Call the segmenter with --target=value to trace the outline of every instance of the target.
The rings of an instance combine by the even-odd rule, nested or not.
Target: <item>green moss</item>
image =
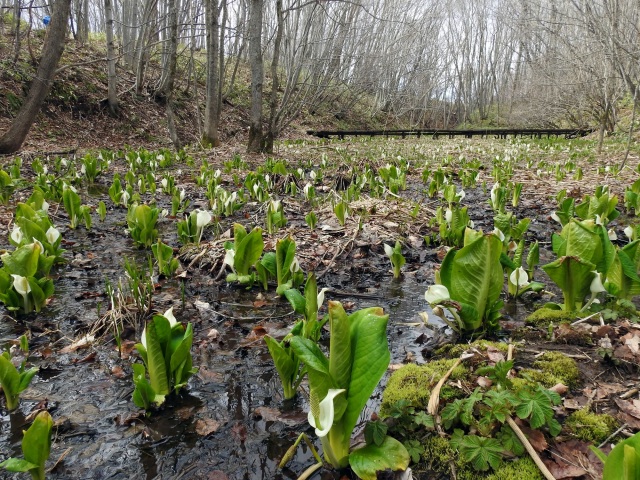
[[[451,468],[450,462],[454,462],[457,474],[459,479],[461,473],[469,471],[471,473],[468,465],[463,462],[461,457],[451,446],[448,439],[437,435],[434,435],[427,438],[423,444],[424,450],[423,459],[430,471],[438,473],[449,473]]]
[[[592,412],[587,408],[583,408],[571,414],[565,421],[564,426],[579,439],[597,444],[599,444],[610,436],[618,426],[617,420],[609,414],[597,414]]]
[[[553,377],[557,379],[556,383],[561,383],[571,388],[575,387],[578,383],[580,378],[580,373],[576,362],[571,358],[561,353],[555,352],[546,352],[537,360],[533,363],[533,367],[540,370],[545,376],[546,382],[540,381],[549,388],[553,386],[547,383],[553,381]]]
[[[531,480],[541,480],[544,478],[539,469],[530,457],[526,456],[510,462],[503,462],[498,469],[494,471],[494,473],[486,477],[486,480],[518,480],[522,479]]]
[[[556,310],[543,307],[530,314],[526,319],[526,323],[542,327],[547,326],[551,323],[556,324],[566,322],[570,323],[574,321],[578,318],[581,318],[587,315],[586,313],[576,312],[568,312],[561,310]]]
[[[461,344],[448,344],[443,346],[435,351],[435,355],[451,358],[459,358],[463,353],[471,348],[474,348],[480,351],[484,352],[490,347],[494,348],[501,352],[506,354],[508,350],[508,344],[501,342],[496,342],[485,340],[478,340],[468,344],[463,343]]]
[[[452,366],[457,359],[444,359],[430,362],[422,366],[411,364],[404,366],[392,374],[384,391],[381,408],[381,416],[387,415],[391,406],[401,400],[406,400],[412,405],[419,408],[426,408],[433,387]],[[462,379],[469,371],[466,367],[460,365],[453,370],[450,380]],[[441,390],[441,398],[445,399],[457,396],[458,391],[444,384]]]

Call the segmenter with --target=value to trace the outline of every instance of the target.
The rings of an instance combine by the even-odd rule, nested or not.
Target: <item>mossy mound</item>
[[[533,368],[538,369],[545,375],[539,380],[545,387],[550,388],[557,383],[561,383],[573,389],[578,383],[580,378],[580,373],[575,360],[559,352],[546,352],[533,363]]]
[[[478,351],[485,352],[490,347],[494,348],[501,352],[506,354],[508,350],[508,344],[501,342],[496,342],[485,340],[477,340],[469,344],[461,343],[463,344],[448,344],[441,347],[434,352],[436,356],[441,356],[449,358],[458,358],[466,351],[470,349],[477,349]]]
[[[387,415],[392,405],[401,400],[406,400],[414,407],[426,409],[432,389],[439,380],[455,363],[457,359],[445,359],[432,361],[425,365],[421,366],[410,364],[404,366],[392,374],[384,391],[380,412],[383,417]],[[450,380],[455,380],[463,378],[468,374],[468,369],[461,364],[453,370]],[[440,393],[442,399],[452,398],[458,395],[458,391],[444,384]]]
[[[526,456],[510,462],[503,462],[497,470],[493,473],[486,477],[486,480],[514,480],[518,479],[535,480],[541,480],[544,478],[539,469],[530,457]]]
[[[424,451],[422,459],[432,473],[449,473],[451,469],[450,463],[453,462],[459,479],[461,473],[474,473],[469,470],[469,466],[462,461],[462,458],[451,446],[448,439],[436,435],[428,437],[423,443]]]
[[[597,414],[592,412],[586,407],[575,412],[568,416],[564,424],[565,428],[579,439],[597,444],[601,443],[611,435],[619,425],[616,419],[610,415],[606,414]]]
[[[543,307],[530,314],[526,319],[526,323],[532,325],[543,327],[545,327],[552,323],[556,324],[561,323],[571,323],[577,319],[582,318],[588,315],[588,313],[580,312],[570,312]]]

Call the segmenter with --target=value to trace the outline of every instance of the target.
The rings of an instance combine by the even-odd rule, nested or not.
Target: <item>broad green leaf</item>
[[[36,417],[34,421],[24,434],[22,442],[22,449],[25,460],[37,466],[37,470],[33,470],[34,473],[38,473],[39,477],[33,477],[44,479],[44,471],[45,463],[49,457],[51,442],[51,430],[53,425],[53,421],[50,415],[47,411],[41,411]]]
[[[256,226],[252,231],[243,238],[237,245],[234,261],[234,266],[240,277],[241,276],[249,274],[249,270],[261,257],[264,246],[262,235],[262,229]]]
[[[383,315],[382,308],[368,308],[356,312],[348,317],[351,324],[351,351],[352,365],[350,371],[351,375],[347,395],[347,407],[342,420],[344,427],[344,440],[348,442],[362,410],[388,367],[390,360],[390,354],[387,339],[387,330],[388,315]]]
[[[398,440],[387,436],[381,445],[371,444],[353,451],[349,456],[349,464],[358,477],[363,480],[376,480],[377,476],[377,472],[389,469],[393,471],[397,471],[406,470],[409,464],[410,459],[409,454],[404,446]]]
[[[276,241],[276,258],[277,276],[278,286],[284,284],[291,276],[290,268],[293,262],[295,256],[296,246],[295,242],[289,235],[287,238]]]
[[[547,419],[552,418],[554,414],[549,397],[543,392],[538,390],[534,392],[526,391],[521,391],[518,395],[519,403],[516,407],[516,413],[519,418],[524,419],[529,418],[530,428],[538,429],[547,423]]]
[[[18,388],[16,393],[19,393],[25,390],[30,384],[34,376],[38,371],[38,367],[33,367],[19,374],[19,383]]]
[[[147,358],[149,373],[150,383],[156,395],[165,395],[169,394],[169,382],[167,376],[167,368],[162,347],[160,343],[156,329],[156,322],[155,320],[148,323],[146,330]]]
[[[284,292],[284,295],[287,299],[296,313],[301,315],[305,314],[306,301],[304,296],[300,292],[298,289],[289,289]]]
[[[305,305],[305,310],[304,314],[307,321],[313,321],[317,319],[317,314],[319,308],[317,294],[318,296],[317,282],[316,278],[315,273],[311,272],[308,276],[304,289]]]
[[[146,370],[144,365],[137,363],[132,364],[133,374],[133,380],[135,388],[133,394],[133,400],[135,405],[146,410],[149,409],[156,396],[154,391],[146,377]]]
[[[266,252],[260,262],[263,266],[269,273],[273,277],[277,277],[276,256],[275,252]]]
[[[2,260],[6,269],[11,273],[26,277],[32,277],[36,274],[38,267],[38,261],[40,256],[41,250],[40,246],[36,243],[31,243],[20,247],[10,254],[4,256]]]
[[[502,243],[496,235],[490,234],[481,236],[453,254],[449,252],[443,262],[440,272],[441,283],[449,289],[452,300],[471,305],[478,314],[474,317],[463,317],[466,331],[473,331],[482,327],[485,316],[499,299],[504,281],[502,268],[500,261],[502,250]]]
[[[555,261],[541,267],[547,274],[560,288],[563,292],[565,309],[567,311],[574,311],[576,308],[576,303],[582,303],[585,297],[590,291],[590,285],[594,275],[590,273],[596,269],[594,264],[583,260],[578,257],[564,256]]]
[[[350,335],[350,319],[347,315],[340,302],[330,301],[329,306],[330,344],[329,367],[329,373],[334,380],[338,388],[348,389],[352,371],[352,339]]]
[[[640,462],[640,433],[636,433],[635,435],[618,443],[610,453],[605,463],[603,474],[603,480],[640,480],[640,469],[635,469],[635,471],[627,471],[626,468],[634,462],[637,466]],[[627,457],[634,459],[632,460],[627,460]]]
[[[565,239],[565,243],[558,252],[558,257],[567,256],[574,256],[597,265],[602,261],[602,246],[600,236],[594,231],[592,222],[588,221],[580,222],[572,219],[563,229],[561,235]]]
[[[189,323],[184,333],[180,335],[182,337],[176,349],[172,353],[170,359],[170,371],[173,376],[176,385],[181,385],[185,383],[190,375],[188,370],[191,370],[191,351],[193,335],[193,327],[191,323]]]
[[[298,363],[282,345],[282,344],[268,335],[264,335],[264,339],[275,365],[285,392],[289,390],[295,374],[297,371]]]
[[[10,458],[0,463],[0,467],[4,468],[8,471],[13,472],[28,472],[31,470],[38,469],[38,466],[26,460],[14,458]]]

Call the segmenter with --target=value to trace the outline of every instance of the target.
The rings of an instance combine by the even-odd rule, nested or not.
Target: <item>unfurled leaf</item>
[[[406,449],[398,440],[387,436],[381,445],[370,444],[364,447],[352,451],[349,457],[349,464],[358,477],[363,480],[377,480],[377,472],[385,470],[399,471],[406,470],[409,464],[410,458]]]
[[[464,461],[472,464],[473,468],[478,471],[485,471],[491,468],[496,469],[500,464],[502,460],[502,455],[503,447],[497,439],[481,437],[476,435],[465,435],[462,439],[458,448]]]

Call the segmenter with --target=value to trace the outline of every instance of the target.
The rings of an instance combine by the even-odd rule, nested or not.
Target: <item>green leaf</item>
[[[562,290],[564,297],[564,305],[566,311],[576,311],[576,302],[581,304],[585,297],[590,291],[590,285],[594,275],[591,272],[595,270],[595,265],[578,257],[564,256],[542,267],[545,272]]]
[[[262,235],[262,229],[256,226],[251,232],[245,236],[238,242],[236,242],[236,251],[234,259],[234,266],[239,276],[245,276],[249,274],[249,270],[261,257],[264,246]]]
[[[40,370],[36,366],[19,374],[19,383],[18,388],[16,393],[19,393],[25,390],[30,384],[34,375]]]
[[[135,405],[146,410],[150,409],[151,405],[155,398],[155,393],[146,377],[146,370],[144,365],[137,363],[132,364],[134,388],[133,399]]]
[[[37,477],[32,474],[35,478],[44,479],[44,471],[45,463],[49,457],[51,442],[51,430],[53,425],[53,421],[50,415],[47,411],[41,411],[36,417],[33,423],[25,433],[22,442],[22,449],[25,460],[37,466],[37,470],[32,472],[39,474]]]
[[[387,436],[381,446],[371,444],[359,449],[353,450],[349,456],[349,464],[358,477],[363,480],[376,480],[377,476],[377,472],[389,469],[393,471],[399,471],[406,470],[409,464],[410,458],[406,448],[398,440]]]
[[[0,466],[11,472],[28,472],[31,470],[37,469],[39,465],[36,465],[23,459],[10,458],[0,463]]]
[[[292,356],[288,349],[286,348],[279,342],[268,335],[264,335],[264,339],[275,365],[285,392],[285,398],[292,398],[287,393],[295,395],[295,392],[290,392],[294,380],[294,376],[297,372],[298,363]]]
[[[367,444],[374,444],[378,446],[382,445],[387,434],[388,426],[384,422],[380,421],[372,421],[366,423],[364,430],[364,434],[365,440]]]
[[[347,393],[347,407],[343,419],[345,441],[349,440],[363,408],[388,367],[390,360],[386,329],[389,315],[384,315],[382,309],[374,307],[357,311],[349,316],[352,357],[351,376]],[[329,309],[331,310],[333,302],[329,302]]]
[[[478,471],[486,471],[490,467],[495,469],[500,465],[502,458],[502,453],[503,449],[501,444],[496,439],[481,437],[474,435],[465,435],[460,442],[459,449],[461,455],[465,462],[471,463],[474,469]]]
[[[605,463],[603,474],[603,480],[640,480],[640,469],[628,470],[629,467],[635,462],[636,465],[640,463],[640,433],[637,433],[631,437],[618,443],[610,453]]]
[[[149,373],[150,383],[156,395],[169,395],[169,382],[167,376],[167,368],[162,347],[159,341],[155,317],[154,320],[148,323],[146,330],[147,358]]]
[[[12,274],[16,274],[27,278],[35,276],[38,268],[38,262],[41,252],[40,246],[36,243],[31,243],[20,247],[10,254],[3,256],[4,268]]]
[[[499,433],[498,432],[497,438],[504,448],[506,450],[510,452],[516,456],[521,456],[525,453],[525,449],[523,445],[513,430],[507,425],[503,425]]]
[[[543,392],[539,390],[532,392],[528,390],[523,390],[518,393],[519,404],[516,407],[516,413],[519,418],[524,419],[528,418],[531,428],[537,429],[546,424],[548,419],[553,418],[554,412],[552,408],[550,398]]]
[[[350,334],[350,319],[339,302],[329,301],[329,321],[331,337],[330,344],[329,367],[329,373],[336,383],[337,387],[348,389],[352,371],[352,340]]]
[[[465,330],[473,331],[482,327],[485,320],[495,304],[499,299],[504,283],[503,271],[500,262],[502,250],[502,243],[496,235],[489,234],[478,237],[453,254],[449,252],[443,261],[440,272],[441,283],[448,288],[452,300],[469,305],[473,308],[460,312],[460,316],[464,323]]]
[[[304,296],[300,292],[298,289],[289,289],[284,292],[284,295],[289,302],[296,313],[301,315],[305,314],[306,301]]]

